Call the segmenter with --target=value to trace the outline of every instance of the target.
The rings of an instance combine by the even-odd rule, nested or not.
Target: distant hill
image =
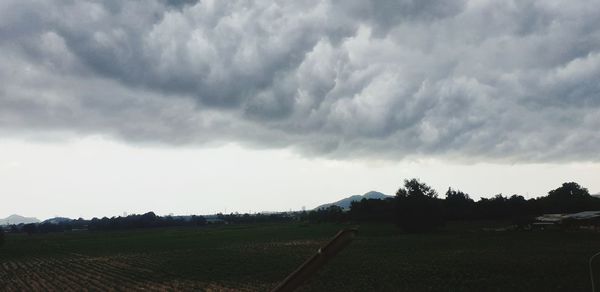
[[[46,223],[57,224],[65,223],[71,221],[72,221],[72,219],[64,217],[55,217],[43,221],[42,223]]]
[[[9,217],[2,219],[0,219],[0,225],[19,224],[24,223],[22,224],[34,223],[38,223],[41,221],[36,218],[32,217],[24,217],[19,215],[13,214],[15,215],[10,215]]]
[[[362,195],[354,195],[335,202],[321,205],[315,208],[316,209],[322,209],[330,207],[330,206],[335,205],[341,207],[341,208],[346,210],[350,208],[351,203],[354,201],[359,201],[363,199],[382,199],[391,198],[394,196],[389,196],[379,192],[374,191],[370,191],[361,196]]]
[[[597,198],[600,198],[600,193],[597,193],[595,194],[590,195]]]

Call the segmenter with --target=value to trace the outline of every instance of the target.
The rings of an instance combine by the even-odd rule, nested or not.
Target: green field
[[[55,234],[8,234],[4,246],[0,247],[0,291],[49,290],[65,291],[98,290],[228,290],[263,291],[271,288],[292,271],[340,229],[347,225],[311,224],[281,224],[140,230],[136,231],[94,232],[85,231]],[[447,231],[427,234],[403,234],[391,225],[361,225],[357,238],[303,287],[300,291],[590,291],[589,273],[587,263],[589,256],[600,250],[600,234],[589,232],[486,232],[474,227],[451,228]],[[597,267],[600,276],[600,263]]]

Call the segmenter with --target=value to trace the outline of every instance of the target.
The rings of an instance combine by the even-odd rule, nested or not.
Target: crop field
[[[283,279],[345,225],[325,224],[306,225],[297,223],[162,229],[104,232],[77,232],[27,235],[21,234],[8,234],[4,245],[0,247],[0,291],[107,291],[135,290],[154,291],[179,290],[234,291],[267,291]],[[588,258],[600,249],[600,234],[591,232],[488,232],[475,228],[463,227],[430,234],[404,234],[391,225],[373,225],[360,225],[357,238],[303,287],[300,291],[590,291]],[[600,283],[600,262],[596,274]]]

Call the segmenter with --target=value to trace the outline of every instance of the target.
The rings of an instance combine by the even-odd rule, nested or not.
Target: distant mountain
[[[339,206],[340,207],[345,210],[349,209],[352,202],[355,201],[359,201],[363,199],[381,199],[392,198],[392,196],[389,196],[379,192],[374,191],[370,191],[361,196],[362,195],[354,195],[335,202],[321,205],[315,208],[316,209],[322,209],[327,208],[333,205]]]
[[[41,221],[36,218],[32,217],[24,217],[19,215],[13,214],[15,215],[10,215],[9,217],[2,219],[0,219],[0,225],[19,224],[24,223],[22,224],[34,223],[38,223]]]
[[[72,219],[64,217],[55,217],[43,221],[42,223],[46,223],[57,224],[65,223],[71,221],[72,221]]]
[[[597,198],[600,198],[600,193],[597,193],[595,194],[590,195]]]

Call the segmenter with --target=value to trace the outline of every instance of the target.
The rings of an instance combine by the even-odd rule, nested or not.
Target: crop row
[[[53,258],[29,258],[17,261],[7,261],[0,263],[0,291],[7,291],[118,291],[122,290],[133,291],[137,290],[152,291],[179,290],[199,287],[198,283],[174,278],[161,272],[158,268],[158,264],[150,257],[142,255],[99,257],[92,257],[72,254]]]

